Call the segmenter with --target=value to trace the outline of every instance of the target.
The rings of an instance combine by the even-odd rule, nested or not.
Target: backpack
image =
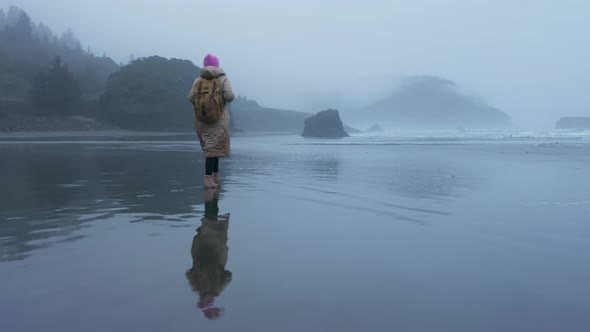
[[[198,121],[206,123],[217,123],[222,116],[224,109],[224,102],[222,94],[222,86],[219,78],[213,79],[200,79],[195,88],[195,98],[194,107],[195,115]]]

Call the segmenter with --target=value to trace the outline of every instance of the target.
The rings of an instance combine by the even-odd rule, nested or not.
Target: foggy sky
[[[330,106],[353,111],[392,92],[393,82],[406,75],[438,75],[457,82],[461,87],[486,99],[512,116],[516,123],[524,127],[550,127],[561,116],[590,114],[590,1],[582,0],[368,0],[347,2],[340,0],[226,0],[222,1],[176,0],[159,1],[137,0],[0,0],[0,7],[5,9],[11,4],[21,7],[29,13],[35,22],[43,21],[58,34],[71,27],[83,44],[98,54],[106,53],[118,61],[127,62],[130,54],[143,57],[153,55],[190,59],[200,66],[203,56],[210,52],[218,55],[238,94],[257,100],[265,106],[313,112]]]

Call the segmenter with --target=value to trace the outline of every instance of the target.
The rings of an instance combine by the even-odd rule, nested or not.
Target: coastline
[[[49,138],[72,137],[81,137],[85,138],[92,137],[164,137],[177,136],[192,135],[192,133],[178,132],[150,132],[122,130],[104,129],[106,130],[93,130],[83,131],[79,130],[65,131],[29,131],[7,132],[0,132],[0,139],[21,138]]]

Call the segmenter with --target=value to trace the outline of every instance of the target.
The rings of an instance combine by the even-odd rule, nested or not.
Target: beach
[[[586,331],[590,323],[590,241],[590,141],[587,136],[574,135],[496,135],[430,136],[361,135],[337,141],[304,139],[296,136],[237,136],[232,140],[233,158],[221,162],[224,183],[217,194],[203,192],[204,164],[196,138],[175,136],[110,138],[22,137],[0,139],[0,249],[0,331],[172,331],[187,330],[234,331]],[[214,249],[222,251],[223,284],[205,305],[187,271],[195,268],[195,240],[201,241],[210,228],[215,235]],[[216,228],[219,222],[227,222],[227,229]]]

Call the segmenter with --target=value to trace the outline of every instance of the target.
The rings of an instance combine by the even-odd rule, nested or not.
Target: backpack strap
[[[202,83],[203,85],[202,79],[200,79],[198,84],[197,91],[197,100],[199,100],[200,101],[202,97],[201,93],[202,91]]]
[[[219,79],[219,80],[221,84],[221,96],[222,102],[225,106],[226,105],[228,104],[225,102],[224,91],[225,84],[227,80],[227,77],[226,79],[222,81],[222,78],[227,76],[225,75],[227,74],[223,74],[217,78]]]

